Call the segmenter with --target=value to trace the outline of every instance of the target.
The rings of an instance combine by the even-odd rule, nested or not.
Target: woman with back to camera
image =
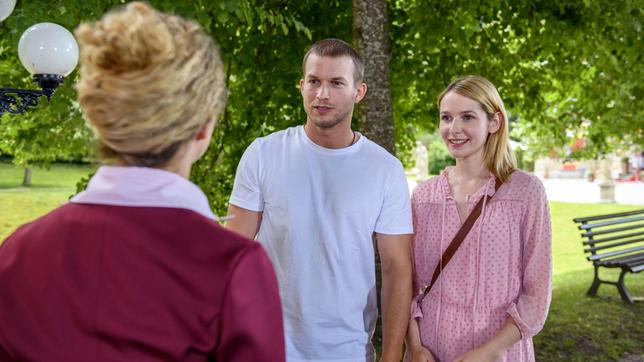
[[[82,24],[75,32],[81,48],[81,74],[78,89],[80,106],[94,130],[105,162],[113,166],[101,166],[90,181],[87,190],[52,212],[17,229],[0,247],[0,361],[27,360],[44,361],[284,361],[284,348],[282,320],[276,277],[262,246],[219,227],[203,192],[187,179],[192,165],[207,149],[217,117],[225,106],[224,69],[214,42],[193,22],[156,11],[145,3],[133,2],[92,24]]]
[[[516,169],[513,155],[509,147],[508,124],[505,108],[496,88],[486,79],[478,76],[466,76],[453,81],[438,97],[440,117],[439,132],[450,153],[456,160],[456,165],[417,187],[411,196],[414,222],[413,254],[417,295],[412,302],[412,312],[407,341],[408,351],[407,358],[416,361],[534,361],[532,338],[542,327],[546,319],[551,297],[551,230],[549,210],[543,185],[536,177]]]

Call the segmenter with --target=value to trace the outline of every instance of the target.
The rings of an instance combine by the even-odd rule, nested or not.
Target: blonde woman
[[[408,358],[414,361],[534,361],[532,338],[542,327],[546,319],[551,296],[551,226],[548,206],[543,186],[536,177],[516,169],[513,156],[509,147],[508,124],[505,108],[496,88],[486,79],[478,76],[467,76],[455,80],[438,97],[440,116],[439,132],[450,153],[456,160],[456,164],[415,189],[412,198],[414,226],[413,254],[417,295],[412,302],[412,317],[408,333]]]
[[[134,2],[92,24],[83,24],[75,31],[81,48],[81,75],[78,89],[80,105],[98,140],[106,165],[100,167],[85,191],[73,198],[71,202],[20,228],[0,246],[0,360],[69,361],[284,361],[284,347],[282,320],[277,283],[272,267],[261,245],[219,227],[203,192],[188,180],[191,165],[202,156],[208,146],[215,122],[225,105],[224,68],[215,44],[195,23],[156,11],[144,3]]]

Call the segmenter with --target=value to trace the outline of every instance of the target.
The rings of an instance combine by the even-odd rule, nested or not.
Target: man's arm
[[[411,234],[391,235],[376,233],[377,246],[380,255],[382,283],[381,292],[383,344],[381,361],[400,361],[405,337],[410,316],[410,307],[412,292],[412,267],[410,249]]]
[[[259,230],[262,214],[262,212],[253,211],[236,206],[229,203],[228,214],[229,219],[226,223],[226,228],[242,235],[252,240],[257,234]]]

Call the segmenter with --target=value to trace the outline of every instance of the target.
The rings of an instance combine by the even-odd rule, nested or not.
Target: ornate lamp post
[[[45,96],[50,99],[55,90],[74,69],[78,61],[78,46],[72,34],[62,26],[52,23],[40,23],[32,26],[25,31],[20,38],[18,49],[19,57],[22,64],[32,75],[35,82],[39,84],[41,90],[28,90],[8,88],[0,88],[0,116],[5,112],[16,114],[23,113],[37,105],[40,97]],[[4,20],[13,10],[16,0],[0,0],[0,21]]]

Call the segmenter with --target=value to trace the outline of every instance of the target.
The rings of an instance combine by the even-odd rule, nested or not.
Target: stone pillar
[[[428,177],[428,151],[424,144],[420,141],[416,141],[416,146],[414,152],[415,163],[414,172],[418,183],[425,181]]]
[[[586,175],[589,182],[594,182],[596,178],[598,169],[598,161],[594,159],[587,161],[587,175]]]
[[[600,202],[607,203],[615,203],[615,184],[612,179],[611,168],[611,161],[609,158],[612,156],[608,156],[600,161],[600,173],[601,177],[600,188]]]

